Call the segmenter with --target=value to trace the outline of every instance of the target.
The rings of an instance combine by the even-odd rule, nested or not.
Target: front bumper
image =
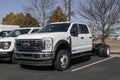
[[[0,52],[0,58],[7,58],[11,57],[12,53],[13,52]]]
[[[41,53],[39,52],[16,52],[14,53],[14,57],[15,63],[16,63],[24,65],[38,66],[48,66],[52,65],[54,57],[54,53],[52,52]]]
[[[0,58],[7,58],[11,57],[11,56],[13,53],[13,49],[12,48],[6,49],[1,49],[0,47]]]

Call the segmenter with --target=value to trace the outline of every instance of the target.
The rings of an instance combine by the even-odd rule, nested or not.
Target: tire
[[[101,44],[98,48],[98,55],[101,57],[109,57],[110,55],[110,47],[107,45],[102,44],[102,46]]]
[[[97,56],[98,51],[97,50],[96,48],[93,48],[92,53],[93,56]]]
[[[16,63],[14,61],[14,53],[12,53],[10,59],[11,64],[12,63]]]
[[[93,56],[98,56],[98,46],[100,45],[96,44],[93,44],[93,47],[92,52]]]
[[[10,54],[9,58],[10,56],[10,63],[15,63],[14,60],[14,51],[13,51],[8,54]]]
[[[55,60],[54,62],[54,66],[56,70],[61,71],[63,71],[69,68],[70,64],[70,56],[67,51],[63,50],[59,50]]]

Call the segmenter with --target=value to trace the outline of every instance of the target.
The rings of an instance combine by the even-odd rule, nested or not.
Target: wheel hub
[[[110,53],[110,49],[108,47],[107,51],[107,55],[111,54]]]
[[[65,68],[68,64],[68,56],[67,55],[63,55],[60,60],[61,64],[61,67]]]

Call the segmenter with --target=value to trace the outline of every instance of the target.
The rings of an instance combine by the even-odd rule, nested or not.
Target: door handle
[[[84,39],[84,37],[81,37],[81,39]]]
[[[91,39],[92,39],[92,37],[88,37]]]

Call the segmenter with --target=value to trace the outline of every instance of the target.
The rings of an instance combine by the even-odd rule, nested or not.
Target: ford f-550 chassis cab
[[[89,28],[86,24],[82,24],[77,22],[58,22],[54,23],[51,23],[47,25],[38,31],[38,33],[21,35],[16,38],[16,48],[14,54],[14,61],[19,64],[20,64],[21,67],[25,67],[26,65],[35,66],[47,66],[54,65],[54,67],[58,70],[62,71],[68,69],[70,65],[71,59],[79,56],[89,56],[91,51],[94,52],[98,52],[99,56],[103,56],[108,57],[110,53],[110,50],[108,45],[98,44],[100,45],[93,45],[92,38],[92,36]]]

